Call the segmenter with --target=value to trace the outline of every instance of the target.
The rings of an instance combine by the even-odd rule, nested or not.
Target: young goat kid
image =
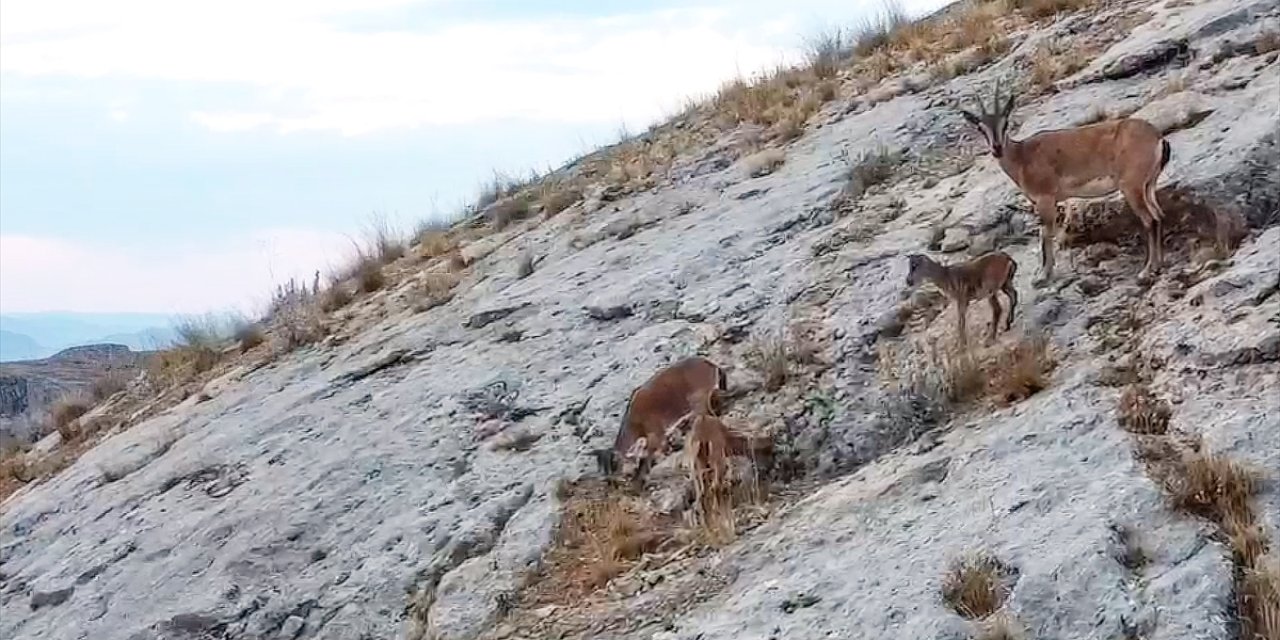
[[[678,425],[691,414],[697,413],[707,403],[711,403],[709,410],[714,414],[720,393],[726,389],[726,376],[719,366],[702,357],[687,357],[660,370],[632,392],[612,448],[593,451],[601,474],[612,477],[619,469],[620,463],[638,458],[635,479],[641,480],[656,456],[666,448],[668,430]]]
[[[1145,280],[1160,270],[1163,260],[1163,214],[1155,194],[1156,181],[1172,155],[1170,145],[1153,125],[1141,119],[1125,118],[1066,129],[1042,131],[1019,141],[1008,137],[1009,117],[1015,106],[1015,96],[1012,92],[1002,100],[998,82],[990,109],[977,100],[977,113],[957,109],[966,120],[981,131],[1000,167],[1032,202],[1041,222],[1042,277],[1045,284],[1053,279],[1057,212],[1057,204],[1067,198],[1099,198],[1120,191],[1145,229],[1147,249],[1146,263],[1139,277]]]
[[[728,458],[732,456],[748,456],[754,461],[762,458],[771,459],[773,451],[773,439],[747,436],[738,433],[728,427],[714,413],[713,394],[707,394],[704,401],[696,411],[685,418],[691,423],[683,454],[683,462],[692,482],[695,502],[705,514],[722,505],[728,488],[727,478]]]
[[[988,340],[994,342],[1001,314],[1001,307],[997,295],[1000,290],[1010,299],[1004,330],[1010,330],[1018,299],[1013,281],[1018,264],[1006,253],[996,250],[964,263],[948,266],[942,265],[921,253],[908,256],[907,285],[912,288],[926,280],[933,282],[955,303],[957,311],[957,331],[961,346],[967,346],[966,318],[968,303],[986,297],[992,310],[992,318]]]

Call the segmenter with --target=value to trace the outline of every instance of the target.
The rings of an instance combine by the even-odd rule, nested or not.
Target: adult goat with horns
[[[1002,98],[998,79],[990,109],[975,95],[976,113],[957,105],[957,111],[985,136],[992,155],[1003,170],[1032,202],[1041,221],[1042,283],[1052,281],[1054,273],[1054,245],[1057,203],[1069,198],[1100,198],[1120,191],[1144,227],[1147,244],[1146,262],[1139,278],[1146,279],[1158,272],[1163,262],[1163,213],[1156,199],[1155,185],[1171,154],[1170,145],[1153,125],[1141,119],[1124,118],[1071,128],[1042,131],[1021,140],[1010,139],[1008,131],[1016,97],[1013,91]]]

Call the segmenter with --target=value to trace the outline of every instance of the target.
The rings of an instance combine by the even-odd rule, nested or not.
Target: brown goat
[[[740,434],[726,426],[722,420],[713,413],[712,394],[708,394],[699,409],[685,418],[691,423],[684,450],[684,463],[693,485],[695,502],[707,506],[706,500],[714,501],[722,498],[727,485],[728,458],[732,456],[747,456],[755,460],[761,457],[772,458],[773,439],[747,436]]]
[[[984,135],[993,156],[1006,174],[1033,204],[1041,222],[1042,276],[1044,282],[1053,280],[1057,203],[1067,198],[1098,198],[1120,191],[1135,215],[1139,218],[1146,232],[1147,256],[1140,278],[1144,279],[1157,273],[1163,261],[1163,213],[1155,194],[1156,181],[1171,157],[1171,147],[1155,127],[1142,119],[1124,118],[1065,129],[1042,131],[1021,140],[1014,140],[1008,136],[1009,117],[1015,106],[1015,94],[1002,98],[997,84],[990,108],[978,101],[976,113],[959,109],[961,115]]]
[[[922,254],[913,254],[908,257],[909,268],[907,276],[907,285],[913,287],[926,280],[933,282],[955,303],[957,311],[957,327],[960,344],[967,346],[966,318],[969,301],[988,298],[993,313],[988,340],[994,341],[1002,310],[996,293],[1003,291],[1010,300],[1004,330],[1008,330],[1011,326],[1018,298],[1013,280],[1017,270],[1017,263],[1006,253],[998,251],[988,253],[964,263],[948,266],[942,265]]]
[[[644,476],[656,455],[666,450],[668,430],[681,423],[684,418],[701,410],[710,401],[713,414],[718,409],[719,393],[726,389],[726,379],[723,370],[708,359],[697,356],[684,358],[660,370],[632,392],[612,448],[594,451],[601,473],[607,476],[614,475],[622,461],[639,456],[638,478]]]

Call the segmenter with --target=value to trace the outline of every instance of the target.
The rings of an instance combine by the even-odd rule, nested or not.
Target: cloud
[[[136,0],[109,4],[80,0],[6,0],[0,30],[0,73],[24,77],[115,78],[221,84],[255,88],[255,98],[233,108],[208,108],[187,114],[191,121],[221,133],[264,128],[281,132],[321,130],[353,135],[397,128],[476,123],[498,119],[645,124],[674,109],[683,97],[707,92],[737,73],[749,73],[795,56],[797,16],[783,12],[764,12],[765,18],[712,6],[607,16],[548,17],[430,24],[416,29],[352,29],[353,20],[407,3],[398,0],[305,2],[294,0],[265,3],[236,0],[207,5]]]
[[[275,228],[251,232],[215,246],[192,245],[168,247],[119,248],[52,237],[0,234],[0,312],[63,310],[73,305],[75,311],[98,312],[146,311],[168,313],[195,313],[232,308],[250,311],[260,307],[276,284],[294,277],[310,282],[318,265],[335,264],[351,252],[351,240],[342,234],[306,229]]]

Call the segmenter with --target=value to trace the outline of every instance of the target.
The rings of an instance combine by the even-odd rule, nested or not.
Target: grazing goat
[[[1058,203],[1069,198],[1100,198],[1120,191],[1145,229],[1147,249],[1146,263],[1139,277],[1146,280],[1159,271],[1163,262],[1163,214],[1155,194],[1156,181],[1171,157],[1171,147],[1154,126],[1142,119],[1124,118],[1071,128],[1038,132],[1022,140],[1013,140],[1008,136],[1009,117],[1016,103],[1013,91],[1002,101],[998,81],[990,109],[977,98],[977,114],[958,108],[962,116],[981,131],[1001,168],[1031,201],[1041,221],[1042,283],[1053,280],[1055,233]]]
[[[695,503],[701,506],[705,512],[714,506],[724,495],[727,485],[728,458],[732,456],[748,456],[755,460],[761,457],[772,458],[773,442],[771,438],[744,436],[727,427],[714,413],[712,394],[708,394],[701,406],[682,420],[691,422],[685,446],[683,461],[693,485]]]
[[[988,340],[994,341],[1001,313],[997,292],[1003,291],[1010,300],[1004,328],[1006,332],[1011,326],[1018,298],[1013,281],[1018,265],[1007,253],[998,251],[988,253],[964,263],[948,266],[944,266],[922,254],[912,254],[908,258],[907,286],[914,287],[926,280],[935,283],[956,304],[959,342],[962,346],[967,345],[966,320],[967,308],[970,301],[988,298],[992,311],[992,320]]]
[[[618,470],[621,462],[639,457],[636,479],[642,478],[658,453],[666,449],[668,429],[679,424],[690,414],[700,410],[704,403],[711,402],[713,413],[719,400],[719,393],[726,389],[726,378],[722,368],[703,357],[687,357],[660,370],[632,392],[612,448],[593,451],[602,475],[613,476]]]

